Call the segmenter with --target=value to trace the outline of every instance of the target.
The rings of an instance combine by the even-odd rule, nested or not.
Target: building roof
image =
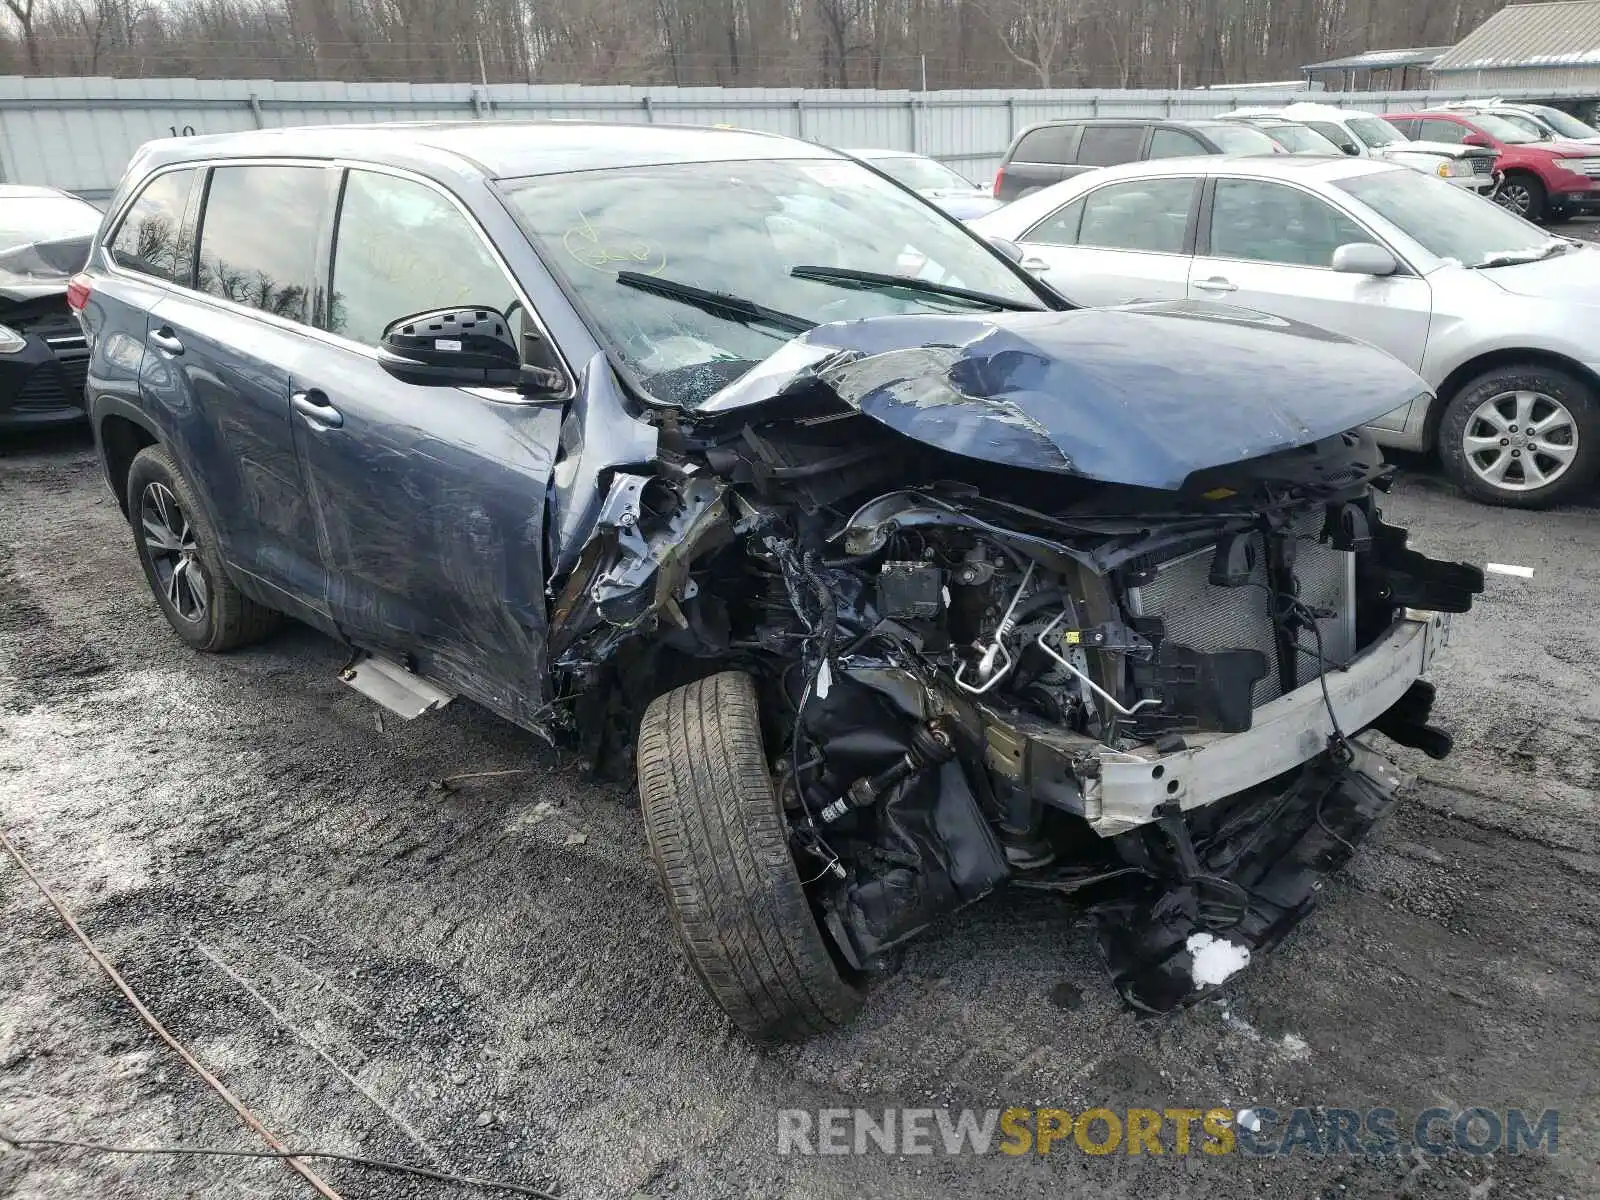
[[[1566,0],[1562,2],[1512,5],[1495,14],[1440,58],[1432,68],[1437,72],[1575,66],[1592,66],[1600,70],[1600,0]]]
[[[1368,52],[1304,66],[1302,72],[1396,68],[1415,66],[1428,66],[1453,48],[1447,46],[1368,51]]]

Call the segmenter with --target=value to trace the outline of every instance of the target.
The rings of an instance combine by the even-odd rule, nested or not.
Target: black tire
[[[1519,171],[1507,174],[1496,198],[1499,203],[1528,220],[1537,222],[1544,217],[1548,205],[1546,189],[1537,176]]]
[[[185,477],[164,448],[152,445],[140,451],[131,462],[127,482],[127,509],[139,558],[154,597],[175,633],[193,648],[208,652],[223,652],[262,640],[280,624],[281,616],[238,592],[220,559],[215,531]],[[173,532],[180,532],[183,549],[174,551],[168,543]],[[147,504],[151,511],[171,514],[146,521]],[[198,573],[200,588],[191,582]]]
[[[724,671],[658,696],[646,710],[638,738],[638,779],[647,835],[683,951],[703,987],[746,1036],[762,1040],[798,1039],[838,1027],[850,1019],[862,1002],[862,992],[843,977],[815,920],[788,845],[785,827],[762,744],[756,693],[749,675]]]
[[[1455,483],[1475,499],[1498,506],[1532,509],[1546,508],[1569,500],[1591,485],[1600,467],[1600,398],[1591,384],[1559,369],[1536,363],[1522,363],[1494,369],[1466,383],[1449,401],[1438,430],[1438,449],[1445,471]],[[1528,454],[1540,472],[1552,475],[1549,483],[1534,487],[1514,461],[1508,465],[1507,486],[1497,486],[1474,469],[1465,441],[1469,434],[1488,435],[1491,431],[1475,416],[1488,401],[1514,392],[1535,393],[1565,408],[1570,417],[1570,439],[1575,442],[1575,452],[1559,475],[1552,469],[1556,461],[1539,455],[1526,442],[1526,429],[1505,430],[1504,455],[1521,446],[1518,456]],[[1534,419],[1554,411],[1548,402],[1535,405]],[[1478,464],[1499,465],[1492,450],[1477,459]],[[1504,402],[1503,410],[1515,413],[1515,401]]]

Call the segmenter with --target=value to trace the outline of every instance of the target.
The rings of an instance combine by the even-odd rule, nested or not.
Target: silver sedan
[[[1410,450],[1437,450],[1447,472],[1465,490],[1484,502],[1521,507],[1551,506],[1588,485],[1600,467],[1600,248],[1559,238],[1487,201],[1419,172],[1371,160],[1286,157],[1172,159],[1104,169],[1054,185],[971,222],[976,232],[1020,248],[1024,265],[1074,303],[1099,306],[1151,299],[1208,299],[1309,323],[1377,344],[1417,370],[1436,392],[1386,416],[1372,426],[1382,444]],[[1262,387],[1272,384],[1270,364],[1263,364]]]

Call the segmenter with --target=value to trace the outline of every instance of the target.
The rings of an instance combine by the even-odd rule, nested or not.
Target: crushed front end
[[[935,920],[1005,884],[1072,895],[1094,912],[1104,958],[1125,1000],[1156,1012],[1192,1000],[1284,935],[1312,906],[1321,877],[1340,866],[1393,801],[1398,775],[1371,744],[1371,732],[1442,757],[1450,738],[1429,723],[1433,689],[1422,677],[1483,581],[1478,570],[1415,553],[1375,502],[1390,477],[1372,440],[1361,433],[1323,433],[1235,461],[1187,463],[1177,481],[1094,479],[1076,445],[1043,429],[1035,412],[985,391],[980,367],[1011,351],[993,344],[986,355],[837,353],[792,379],[770,402],[668,420],[649,470],[614,474],[597,527],[556,597],[552,656],[578,706],[580,728],[598,743],[620,744],[636,709],[663,688],[712,670],[743,669],[757,681],[771,766],[800,880],[839,963],[858,972]]]

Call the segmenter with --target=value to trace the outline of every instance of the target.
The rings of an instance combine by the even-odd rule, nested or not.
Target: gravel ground
[[[1004,894],[963,913],[911,946],[850,1029],[802,1046],[758,1050],[731,1033],[677,957],[632,796],[583,782],[570,759],[464,702],[413,724],[386,716],[337,682],[340,648],[300,627],[230,657],[195,656],[167,632],[84,437],[59,435],[0,446],[0,822],[159,1016],[285,1140],[518,1180],[575,1197],[1118,1196],[1571,1198],[1600,1195],[1600,912],[1595,789],[1600,786],[1600,626],[1587,606],[1600,588],[1600,503],[1533,515],[1473,506],[1419,465],[1386,504],[1428,553],[1533,566],[1531,581],[1494,575],[1439,671],[1441,720],[1458,734],[1458,752],[1441,765],[1403,754],[1418,778],[1311,917],[1278,951],[1235,978],[1222,1001],[1153,1021],[1120,1010],[1076,915],[1062,903]],[[1560,1156],[1259,1160],[1083,1155],[818,1159],[776,1155],[777,1108],[898,1105],[1273,1106],[1560,1108]],[[0,1124],[20,1133],[118,1141],[254,1145],[224,1105],[148,1034],[10,861],[0,857]],[[39,1199],[304,1197],[310,1187],[277,1162],[0,1154],[0,1195]],[[319,1164],[343,1196],[377,1199],[481,1193]],[[504,773],[439,790],[445,776]]]

